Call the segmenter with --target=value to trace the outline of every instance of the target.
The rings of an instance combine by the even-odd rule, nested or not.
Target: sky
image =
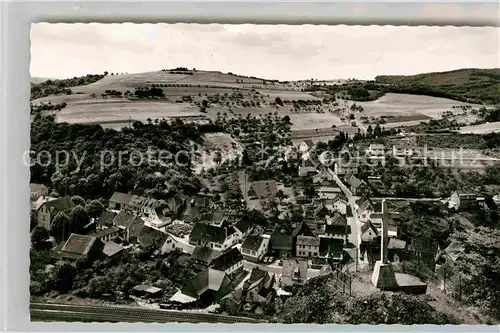
[[[32,77],[63,78],[108,72],[113,73],[134,73],[154,71],[166,68],[184,67],[202,70],[215,70],[271,79],[288,80],[316,79],[321,80],[345,78],[372,79],[378,75],[406,75],[466,68],[500,68],[500,28],[492,27],[361,26],[293,25],[163,24],[138,24],[128,23],[118,24],[80,23],[66,24],[36,23],[31,26],[31,56],[30,71]]]

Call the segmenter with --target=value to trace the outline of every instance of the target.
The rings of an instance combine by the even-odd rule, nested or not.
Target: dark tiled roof
[[[346,210],[346,217],[353,217],[353,214],[352,209],[350,205],[347,205]]]
[[[270,244],[272,249],[275,250],[291,250],[293,246],[293,238],[291,233],[287,232],[281,233],[280,231],[276,231],[278,232],[273,233],[270,238]]]
[[[227,274],[221,271],[209,268],[201,272],[189,280],[186,284],[182,289],[182,293],[192,297],[197,298],[204,294],[205,292],[210,291],[214,292],[216,301],[231,292],[231,281]]]
[[[240,232],[245,233],[250,229],[253,227],[253,222],[245,218],[242,218],[236,223],[235,228],[240,231]]]
[[[145,226],[138,235],[137,240],[141,247],[148,248],[152,247],[157,248],[163,246],[167,238],[167,235],[155,229]]]
[[[75,206],[73,202],[69,196],[65,196],[65,197],[55,199],[47,201],[40,206],[44,206],[50,211],[57,212],[66,211],[73,208]]]
[[[252,251],[257,251],[264,240],[262,236],[252,235],[248,235],[245,239],[242,245],[242,249],[246,249]]]
[[[367,221],[369,222],[365,222],[361,227],[361,234],[364,234],[370,227],[375,234],[376,235],[378,235],[378,231],[376,227],[375,227],[371,221]]]
[[[337,211],[329,222],[329,224],[336,226],[345,226],[347,225],[347,221],[345,217],[341,214],[338,212]]]
[[[267,272],[259,268],[259,266],[255,266],[251,271],[249,279],[247,281],[251,284],[263,278],[267,275]]]
[[[86,235],[81,235],[72,233],[62,248],[60,252],[71,254],[81,255],[85,255],[89,252],[93,245],[97,240],[97,238],[92,236]]]
[[[328,215],[330,212],[326,206],[322,204],[317,205],[314,210],[314,215],[317,216],[321,216]]]
[[[106,236],[120,231],[120,229],[116,227],[111,227],[109,228],[103,229],[89,234],[89,236],[100,238]]]
[[[96,224],[99,226],[105,226],[112,225],[112,223],[114,219],[117,215],[118,214],[110,211],[104,211],[98,219],[97,218]]]
[[[319,244],[319,240],[317,237],[311,236],[297,236],[297,242],[296,240],[297,245],[303,245],[318,246]]]
[[[220,255],[220,251],[215,250],[207,247],[201,246],[196,246],[191,256],[192,259],[198,262],[200,262],[206,264],[207,266],[210,265],[215,258]]]
[[[324,257],[328,255],[336,257],[337,256],[342,254],[343,250],[343,240],[339,239],[329,238],[320,237],[320,244],[319,249],[320,255]]]
[[[226,252],[225,252],[213,260],[212,265],[213,268],[219,270],[223,271],[233,266],[237,263],[243,260],[243,258],[240,252],[237,248],[232,248],[232,249]]]
[[[114,192],[112,196],[109,200],[111,202],[113,202],[121,204],[128,204],[131,200],[132,199],[132,195],[124,193],[118,192]]]
[[[128,228],[139,219],[140,220],[142,221],[142,219],[136,215],[127,211],[122,210],[118,214],[113,221],[113,224],[117,226],[122,226],[126,228]]]
[[[296,227],[293,229],[292,233],[292,237],[296,237],[299,235],[313,236],[314,235],[312,231],[307,224],[303,221],[299,223],[298,223]]]
[[[198,240],[209,241],[219,243],[223,243],[227,236],[235,233],[235,230],[233,226],[227,227],[219,227],[202,223],[196,223],[192,230],[190,234],[190,238]]]

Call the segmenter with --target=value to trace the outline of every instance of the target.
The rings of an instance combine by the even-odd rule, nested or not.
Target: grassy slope
[[[445,72],[428,73],[408,76],[378,76],[375,78],[376,82],[391,85],[389,89],[395,92],[405,92],[451,98],[469,102],[478,101],[488,104],[496,104],[500,103],[500,67],[493,69],[463,69]]]

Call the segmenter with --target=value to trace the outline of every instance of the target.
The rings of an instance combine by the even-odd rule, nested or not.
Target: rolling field
[[[459,131],[459,133],[465,134],[469,133],[476,134],[484,134],[489,133],[500,132],[500,122],[490,122],[492,123],[487,123],[478,125],[474,125],[462,127]]]
[[[199,116],[203,115],[196,107],[183,104],[154,101],[129,101],[125,99],[106,99],[100,100],[86,101],[82,103],[72,103],[56,114],[58,122],[79,123],[95,123],[128,122],[129,117],[135,120],[144,121],[149,118],[154,119],[183,116]]]
[[[448,99],[434,97],[415,95],[388,93],[377,100],[366,102],[356,102],[356,104],[363,106],[364,110],[362,116],[373,117],[389,116],[398,117],[412,115],[412,116],[419,115],[436,119],[441,118],[441,114],[446,111],[453,110],[451,106],[458,105],[470,105],[473,107],[481,107],[477,105],[468,104]]]

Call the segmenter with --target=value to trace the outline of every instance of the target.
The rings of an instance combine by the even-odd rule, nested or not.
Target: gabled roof
[[[381,149],[385,149],[385,146],[383,144],[379,144],[374,143],[370,144],[369,148],[372,149],[377,150]]]
[[[359,187],[363,185],[366,185],[366,183],[362,180],[353,175],[349,180],[349,185],[350,183],[351,188],[356,189]]]
[[[194,298],[198,298],[206,292],[210,291],[214,293],[215,299],[219,299],[228,294],[231,290],[231,281],[225,272],[220,271],[210,268],[208,268],[190,279],[182,289],[182,293],[186,295],[190,296]]]
[[[324,204],[320,203],[319,205],[315,207],[314,212],[314,216],[319,216],[317,215],[322,214],[326,215],[330,214],[330,212],[329,210]]]
[[[113,223],[114,225],[123,227],[128,228],[139,220],[142,222],[144,221],[138,216],[130,212],[123,210],[118,213],[118,215],[114,218]]]
[[[107,256],[110,257],[117,254],[117,253],[121,252],[124,248],[120,245],[112,241],[108,241],[104,243],[103,253]]]
[[[112,225],[114,219],[117,215],[117,213],[109,211],[104,211],[98,219],[97,218],[96,225],[101,226],[105,226]]]
[[[337,257],[341,255],[342,255],[343,249],[343,240],[339,239],[322,237],[320,239],[319,252],[320,256],[325,257]]]
[[[347,205],[346,210],[346,217],[349,218],[349,217],[353,217],[353,214],[352,209],[350,205]]]
[[[224,271],[235,265],[236,263],[240,262],[244,259],[243,258],[239,250],[238,249],[233,247],[232,249],[228,251],[223,253],[213,260],[212,264],[212,268],[219,270]]]
[[[218,243],[223,243],[227,236],[235,233],[236,231],[233,226],[227,227],[223,226],[219,227],[212,225],[201,223],[196,223],[193,228],[191,232],[189,237],[192,239]]]
[[[303,221],[300,221],[295,227],[292,232],[292,237],[294,238],[298,236],[299,235],[314,236],[313,232],[312,231],[307,224]]]
[[[260,247],[264,239],[262,236],[254,235],[248,235],[245,239],[243,243],[241,248],[244,249],[251,251],[257,251]]]
[[[372,201],[368,198],[365,199],[367,200],[362,201],[360,205],[359,203],[359,211],[363,212],[367,210],[372,209],[374,212],[375,210],[375,209]]]
[[[89,236],[91,236],[99,238],[104,237],[111,234],[118,232],[120,229],[116,227],[112,227],[100,230],[90,233]]]
[[[48,189],[45,185],[41,184],[34,183],[30,183],[30,198],[32,202],[42,196],[44,196],[48,194]]]
[[[253,228],[254,225],[252,221],[251,221],[246,218],[241,218],[234,226],[237,230],[243,233],[245,233],[252,228]]]
[[[375,227],[371,221],[366,221],[361,227],[361,234],[363,234],[371,228],[375,235],[378,235],[378,231],[376,227]]]
[[[75,206],[70,196],[66,196],[64,197],[63,197],[47,201],[46,201],[40,205],[39,209],[44,206],[50,211],[53,212],[63,212],[71,209]]]
[[[301,235],[297,236],[296,244],[298,245],[318,246],[319,246],[319,240],[317,237],[313,236],[307,236]]]
[[[167,239],[167,235],[160,231],[147,226],[144,226],[141,231],[137,237],[137,240],[140,246],[146,248],[151,248],[149,247],[157,248],[161,247]]]
[[[121,204],[128,204],[131,200],[133,195],[119,192],[114,192],[112,196],[109,200],[111,202],[113,202]]]
[[[406,245],[406,241],[394,238],[389,238],[388,247],[386,248],[390,249],[394,249],[401,250],[405,249]]]
[[[150,199],[141,196],[133,195],[128,203],[128,205],[129,205],[137,207],[141,207]]]
[[[270,240],[270,245],[272,249],[277,250],[291,250],[293,246],[293,237],[291,233],[289,232],[282,232],[278,229],[271,235]]]
[[[310,148],[314,146],[314,142],[310,139],[307,139],[303,141],[300,143],[304,143],[306,144],[308,148]]]
[[[207,266],[210,265],[215,258],[220,255],[220,251],[218,251],[214,249],[203,246],[196,246],[192,253],[191,258],[196,261],[199,262],[206,264]]]
[[[347,226],[347,221],[345,217],[341,213],[337,212],[335,212],[334,216],[330,218],[327,222],[328,225],[341,226]]]
[[[81,235],[72,233],[61,249],[61,253],[63,256],[76,257],[88,254],[90,250],[96,241],[98,241],[96,237],[91,236],[87,235]]]
[[[347,203],[348,201],[347,197],[342,193],[339,193],[332,201],[332,203],[334,203],[338,201],[341,201]]]

